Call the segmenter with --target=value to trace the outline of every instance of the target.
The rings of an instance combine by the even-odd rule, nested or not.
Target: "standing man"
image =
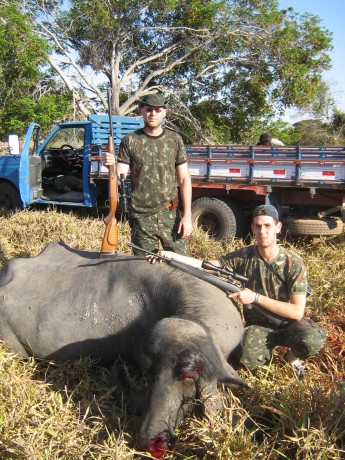
[[[140,113],[144,121],[145,127],[125,136],[122,140],[119,149],[117,169],[117,173],[127,175],[130,169],[132,187],[131,194],[131,203],[129,213],[129,221],[131,229],[131,238],[133,243],[149,251],[157,251],[161,248],[181,254],[187,254],[188,248],[186,238],[192,233],[191,206],[192,188],[184,144],[179,134],[162,126],[167,110],[166,98],[161,94],[151,94],[140,100]],[[107,166],[114,163],[114,157],[107,153],[103,162]],[[178,195],[177,182],[179,186],[180,198]]]
[[[327,335],[326,330],[319,326],[310,319],[304,318],[306,304],[307,278],[305,265],[300,257],[277,244],[277,236],[280,232],[282,226],[276,208],[270,205],[262,205],[254,208],[251,227],[257,243],[251,246],[245,247],[210,262],[217,266],[225,267],[248,278],[245,289],[229,294],[229,298],[237,297],[244,307],[243,309],[246,328],[240,352],[240,362],[252,370],[266,363],[270,360],[273,348],[278,345],[288,347],[289,351],[286,358],[293,366],[298,376],[303,377],[304,369],[298,359],[304,359],[314,355],[322,348]],[[164,252],[164,256],[201,268],[202,261],[188,257],[184,257],[176,254]],[[286,319],[281,325],[276,325],[264,314],[254,308],[252,304],[260,306],[263,312],[272,313]],[[149,261],[154,262],[154,258],[150,257]]]

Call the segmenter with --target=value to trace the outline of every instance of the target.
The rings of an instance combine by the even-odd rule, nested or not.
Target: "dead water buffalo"
[[[131,362],[149,374],[150,387],[138,436],[138,443],[141,448],[148,449],[158,458],[169,447],[171,433],[181,418],[190,412],[196,399],[204,399],[215,394],[218,382],[245,384],[225,360],[240,341],[243,333],[241,317],[225,293],[208,283],[164,264],[150,264],[143,258],[123,254],[99,260],[98,253],[74,250],[61,243],[54,243],[47,246],[41,254],[33,258],[21,258],[8,261],[0,274],[0,337],[15,351],[27,356],[57,360],[74,360],[87,355],[100,359],[106,364],[116,362],[117,358]],[[112,367],[117,393],[124,391],[126,404],[133,409],[141,405],[140,400],[124,388],[119,378],[118,365]]]

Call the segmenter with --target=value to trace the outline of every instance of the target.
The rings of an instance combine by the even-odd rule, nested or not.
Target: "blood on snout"
[[[148,450],[154,458],[162,458],[167,450],[168,449],[166,437],[162,435],[156,435],[153,439],[152,437]]]
[[[174,357],[173,362],[173,378],[181,382],[183,386],[180,403],[182,408],[183,404],[192,397],[195,390],[195,382],[197,382],[200,376],[204,374],[205,368],[203,359],[198,353],[191,353],[188,351],[183,351]],[[148,450],[153,457],[159,459],[163,458],[165,454],[173,445],[170,433],[161,432],[152,438],[151,438]]]

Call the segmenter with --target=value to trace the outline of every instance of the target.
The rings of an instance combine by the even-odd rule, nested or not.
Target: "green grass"
[[[345,263],[345,234],[336,237],[307,239],[281,242],[303,257],[307,265],[313,293],[308,300],[307,315],[328,329],[329,337],[324,350],[317,356],[307,361],[307,377],[301,381],[296,380],[291,368],[282,361],[284,349],[277,349],[271,364],[253,374],[244,370],[238,370],[251,388],[230,392],[221,386],[218,391],[224,407],[217,414],[208,414],[204,419],[192,418],[184,420],[177,430],[178,438],[174,451],[166,457],[178,460],[197,459],[270,459],[338,460],[345,457],[345,403],[344,362],[345,290],[344,285]],[[0,341],[0,459],[112,459],[151,458],[134,450],[134,439],[138,419],[113,404],[108,370],[87,358],[68,363],[44,362],[32,359],[26,360],[12,353]],[[105,227],[101,220],[49,210],[45,211],[24,211],[8,218],[0,217],[0,266],[7,259],[15,257],[31,257],[37,255],[49,242],[62,241],[75,248],[99,250]],[[216,243],[197,230],[190,239],[191,252],[195,257],[212,259],[243,245],[243,241],[234,239]],[[120,251],[128,253],[129,229],[127,224],[119,224]],[[249,417],[253,425],[248,429],[245,424]],[[233,416],[238,422],[232,425]]]

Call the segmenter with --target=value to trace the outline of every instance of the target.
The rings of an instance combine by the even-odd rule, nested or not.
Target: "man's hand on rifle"
[[[197,268],[201,268],[202,262],[204,261],[191,257],[185,256],[181,254],[176,253],[172,251],[165,251],[161,250],[157,255],[157,257],[152,255],[147,257],[148,261],[151,263],[155,263],[159,256],[162,256],[168,259],[193,267]],[[213,261],[213,262],[218,263],[217,261]]]
[[[172,258],[169,255],[170,251],[164,251],[162,250],[157,253],[157,256],[152,255],[148,255],[147,254],[146,259],[149,263],[153,264],[157,262],[161,263],[165,261],[164,260],[159,258],[159,256],[166,257],[170,259]]]
[[[109,152],[104,152],[102,156],[102,161],[103,165],[107,166],[108,167],[114,164],[115,162],[115,158],[113,154]]]
[[[228,298],[236,298],[241,302],[244,304],[251,304],[255,302],[256,300],[257,293],[256,293],[251,290],[247,288],[245,288],[239,292],[235,292],[228,294]]]

